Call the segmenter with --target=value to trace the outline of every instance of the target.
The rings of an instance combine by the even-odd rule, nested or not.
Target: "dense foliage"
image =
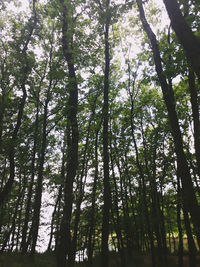
[[[25,1],[5,0],[0,2],[1,13],[0,20],[0,249],[2,253],[21,253],[25,259],[30,254],[32,261],[38,252],[48,251],[58,267],[75,266],[75,262],[86,262],[86,266],[133,266],[137,261],[143,254],[150,255],[151,266],[169,266],[168,255],[178,255],[178,267],[183,266],[183,252],[189,253],[189,263],[191,267],[196,266],[196,257],[200,248],[200,131],[199,108],[200,73],[200,5],[198,0],[129,1],[95,0],[39,0]]]

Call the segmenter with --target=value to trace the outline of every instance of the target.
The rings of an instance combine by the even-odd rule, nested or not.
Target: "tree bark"
[[[200,137],[200,129],[199,110],[198,97],[197,90],[195,84],[195,77],[194,73],[190,68],[189,71],[189,75],[188,80],[189,84],[190,96],[192,108],[192,112],[194,129],[194,141],[195,151],[197,166],[197,172],[200,179],[200,177]]]
[[[69,255],[71,247],[71,231],[70,233],[71,225],[72,208],[73,200],[73,185],[77,170],[78,166],[78,131],[77,118],[78,96],[78,87],[75,70],[74,64],[73,51],[73,34],[71,29],[72,25],[70,20],[71,16],[69,8],[71,3],[66,4],[64,0],[60,0],[63,18],[62,25],[62,44],[64,56],[68,66],[69,84],[69,97],[67,107],[67,158],[66,175],[64,185],[64,204],[63,215],[61,223],[58,243],[57,256],[57,266],[60,267],[60,266],[65,267],[67,263],[65,257]]]
[[[58,205],[61,200],[62,194],[62,186],[61,184],[58,190],[58,194],[54,208],[52,215],[51,226],[50,237],[47,250],[48,251],[50,252],[51,250],[51,246],[53,237],[54,229],[54,223],[57,209]]]
[[[101,248],[102,252],[102,260],[101,267],[108,267],[108,257],[109,259],[108,250],[109,227],[109,222],[111,202],[110,186],[109,177],[109,160],[108,137],[108,112],[109,106],[108,108],[109,100],[109,81],[110,63],[109,40],[110,15],[108,11],[110,4],[110,0],[106,0],[106,8],[105,13],[106,19],[104,27],[105,49],[104,53],[105,55],[105,61],[104,84],[104,94],[103,117],[103,171],[104,175],[103,182],[103,211],[102,234]]]
[[[118,204],[119,198],[117,182],[115,175],[114,166],[114,161],[113,156],[112,145],[110,141],[111,156],[110,154],[111,161],[112,175],[112,179],[114,183],[114,187],[113,202],[114,203],[112,209],[113,207],[113,213],[117,214],[116,215],[115,229],[117,237],[118,243],[118,250],[120,254],[121,262],[121,267],[126,266],[126,264],[124,252],[124,244],[122,236],[121,225],[120,215],[119,210]]]
[[[146,219],[147,233],[149,238],[151,253],[152,267],[155,267],[156,265],[155,250],[154,244],[154,240],[152,228],[150,223],[148,207],[146,196],[146,186],[144,173],[139,158],[139,153],[137,144],[134,131],[134,101],[133,94],[130,93],[130,90],[129,90],[131,106],[130,123],[131,121],[131,132],[133,140],[135,152],[136,154],[136,165],[139,172],[140,177],[141,181],[140,184],[142,192],[142,196],[144,211],[145,221]]]
[[[177,222],[178,230],[179,236],[178,234],[179,239],[178,252],[178,267],[183,267],[183,234],[181,222],[181,195],[180,180],[178,176],[177,177]]]
[[[101,122],[96,132],[95,139],[95,156],[94,163],[95,161],[94,178],[92,192],[92,197],[91,210],[91,214],[89,222],[89,226],[88,241],[88,266],[91,267],[93,266],[93,243],[92,241],[94,233],[95,225],[95,213],[96,195],[97,186],[98,176],[98,168],[99,164],[98,153],[98,139]]]
[[[183,190],[183,200],[188,211],[190,212],[193,223],[195,225],[196,229],[200,229],[200,208],[198,204],[194,190],[189,168],[184,151],[183,146],[183,142],[176,110],[174,96],[172,88],[167,82],[166,78],[163,71],[158,43],[156,37],[146,19],[142,3],[143,1],[137,0],[137,4],[139,9],[141,21],[142,21],[143,27],[151,43],[153,54],[156,70],[159,80],[163,94],[163,97],[167,108],[170,125],[174,143],[175,151],[177,158],[177,166],[179,174],[181,179]]]
[[[91,130],[91,126],[94,116],[96,107],[96,103],[98,95],[97,93],[92,109],[92,113],[89,119],[88,127],[87,132],[86,141],[84,149],[82,164],[81,169],[80,179],[79,186],[78,199],[76,205],[75,219],[74,226],[74,232],[72,240],[72,247],[71,252],[69,256],[69,265],[73,267],[75,263],[75,261],[77,242],[78,228],[80,220],[81,210],[81,206],[83,199],[84,195],[84,191],[86,180],[87,175],[88,159],[88,153]],[[85,180],[83,181],[84,176],[85,176]]]
[[[27,253],[28,246],[27,237],[28,225],[30,217],[31,209],[31,202],[33,191],[34,180],[35,172],[35,162],[36,156],[37,140],[38,136],[39,112],[39,93],[37,99],[37,100],[35,124],[34,135],[34,141],[32,154],[31,167],[31,176],[30,183],[28,189],[27,199],[25,211],[25,217],[23,226],[22,233],[21,250],[22,254]]]
[[[200,41],[194,34],[186,22],[184,17],[182,14],[178,3],[177,0],[163,0],[164,3],[171,21],[172,26],[181,44],[185,50],[188,58],[190,59],[193,69],[197,75],[200,83]]]
[[[45,158],[47,142],[47,125],[48,107],[51,95],[52,83],[52,79],[50,78],[48,89],[44,106],[43,122],[42,133],[42,141],[40,157],[39,161],[38,174],[36,185],[36,190],[34,202],[34,206],[32,223],[32,227],[31,231],[32,235],[31,250],[32,257],[35,253],[36,246],[38,235],[40,220],[40,215],[41,205],[43,186],[43,177]],[[50,53],[50,70],[51,68],[51,56],[52,50]]]
[[[162,227],[161,223],[161,214],[160,205],[158,197],[156,178],[156,157],[158,145],[158,137],[159,125],[158,128],[154,128],[154,137],[152,137],[152,144],[153,142],[152,148],[150,151],[152,159],[152,163],[151,167],[152,173],[149,169],[148,159],[147,157],[148,153],[146,140],[143,127],[142,122],[141,123],[142,135],[144,151],[144,158],[146,169],[146,173],[148,176],[150,183],[151,199],[152,199],[151,203],[152,219],[151,218],[152,223],[152,227],[156,237],[157,241],[157,255],[159,262],[160,266],[164,264],[164,260],[166,260],[165,253],[166,255],[166,235],[162,240],[161,227]],[[163,242],[161,241],[164,241],[164,245],[163,247]]]

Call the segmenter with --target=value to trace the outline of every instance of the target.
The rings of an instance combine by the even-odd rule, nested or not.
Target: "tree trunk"
[[[133,140],[135,152],[136,154],[136,161],[137,169],[138,169],[141,181],[140,186],[141,186],[143,203],[145,220],[146,220],[147,231],[150,243],[152,265],[152,267],[155,267],[156,265],[155,253],[154,240],[152,228],[150,223],[148,207],[146,196],[146,187],[144,174],[139,158],[139,154],[137,144],[135,137],[134,128],[134,113],[133,115],[134,109],[134,101],[133,96],[134,95],[130,94],[131,108],[130,123],[131,121],[131,132]]]
[[[200,177],[200,137],[200,126],[199,115],[199,111],[198,96],[195,84],[195,77],[194,73],[190,68],[189,71],[189,75],[188,80],[189,84],[190,96],[192,108],[192,112],[194,129],[194,141],[195,151],[197,166],[197,172],[200,179]]]
[[[2,248],[1,246],[1,251],[4,251],[6,247],[6,246],[9,242],[9,240],[11,241],[11,245],[12,247],[14,246],[13,241],[14,243],[14,239],[12,238],[11,237],[12,232],[15,232],[16,229],[15,228],[16,224],[17,216],[19,209],[19,205],[22,197],[24,193],[25,187],[24,188],[23,186],[21,190],[22,183],[22,181],[21,181],[20,182],[18,192],[18,196],[15,204],[14,211],[12,218],[11,226],[7,233],[3,241]],[[25,177],[23,180],[23,184],[25,181]],[[21,173],[20,174],[20,179],[21,180]]]
[[[38,171],[38,176],[36,186],[36,190],[34,204],[33,216],[32,225],[32,230],[31,228],[32,233],[31,252],[32,257],[35,253],[36,246],[38,235],[40,219],[41,201],[42,197],[43,185],[43,175],[45,159],[46,150],[47,136],[47,122],[48,110],[48,106],[50,99],[50,92],[52,85],[52,81],[50,78],[49,86],[46,97],[44,108],[43,126],[42,135],[42,141],[40,157]]]
[[[92,113],[89,120],[87,132],[86,141],[84,149],[83,158],[82,162],[80,178],[79,187],[80,189],[78,193],[78,198],[76,206],[75,217],[74,228],[74,232],[72,240],[72,247],[71,252],[69,256],[69,265],[73,267],[75,263],[76,250],[77,244],[77,240],[78,226],[80,221],[81,209],[81,205],[83,200],[84,194],[84,190],[87,176],[88,160],[88,153],[89,139],[91,132],[91,123],[92,123],[95,112],[96,107],[96,103],[98,95],[97,93],[92,109]],[[85,176],[85,180],[83,181],[84,176]]]
[[[179,174],[181,179],[183,191],[183,199],[185,206],[190,213],[194,225],[195,225],[196,229],[200,229],[200,208],[198,204],[194,190],[189,168],[183,148],[183,142],[179,124],[175,105],[175,101],[173,92],[172,87],[168,84],[162,68],[160,53],[156,37],[146,19],[142,3],[143,1],[137,0],[137,4],[139,9],[141,21],[142,21],[143,27],[151,43],[153,54],[156,70],[160,83],[163,94],[163,97],[167,108],[170,125],[175,147],[175,151],[177,158],[177,166]]]
[[[188,242],[189,256],[190,267],[195,267],[196,265],[196,248],[193,237],[192,232],[191,226],[190,225],[190,221],[187,210],[184,208],[184,204],[183,207],[184,220],[185,226],[187,237]]]
[[[179,177],[177,175],[177,222],[179,237],[178,254],[178,267],[183,267],[183,233],[181,223],[181,202],[182,202],[181,198],[181,194],[180,181]]]
[[[108,139],[108,112],[109,106],[108,108],[109,100],[109,80],[110,64],[109,41],[109,34],[110,18],[110,14],[108,14],[109,4],[110,6],[110,0],[106,0],[105,21],[105,26],[104,24],[105,30],[104,34],[105,40],[105,62],[104,85],[104,94],[103,117],[103,171],[104,175],[103,182],[103,211],[102,234],[102,240],[101,244],[102,256],[102,261],[101,266],[104,267],[108,267],[108,256],[109,258],[108,252],[109,224],[109,219],[111,204],[110,184],[109,179],[109,162]]]
[[[28,224],[30,219],[31,207],[31,202],[32,198],[34,181],[35,171],[35,167],[36,151],[37,145],[38,131],[38,127],[39,109],[39,95],[38,93],[36,112],[35,126],[34,135],[34,141],[32,154],[31,167],[31,176],[30,183],[28,188],[27,201],[25,211],[25,216],[24,223],[22,231],[21,251],[23,253],[21,254],[27,253],[28,246],[27,239]]]
[[[71,247],[71,218],[72,214],[73,194],[73,185],[77,170],[78,166],[78,131],[77,118],[78,96],[78,88],[75,70],[74,64],[73,53],[73,34],[71,29],[69,29],[69,23],[72,23],[71,16],[69,8],[71,3],[66,4],[64,0],[60,0],[62,11],[63,18],[62,31],[62,43],[64,56],[68,66],[69,84],[69,97],[67,107],[67,158],[66,175],[64,185],[64,204],[63,215],[61,223],[58,243],[57,256],[57,267],[65,267],[67,263],[65,257],[69,255]]]
[[[30,19],[29,23],[31,24],[30,27],[30,31],[27,38],[24,46],[21,52],[25,60],[25,64],[22,66],[22,70],[23,76],[21,79],[21,83],[20,85],[23,93],[20,104],[19,105],[16,124],[14,128],[10,142],[9,158],[10,166],[10,173],[9,178],[3,189],[0,194],[0,207],[1,207],[8,196],[12,188],[13,183],[15,178],[15,149],[16,151],[15,145],[18,138],[18,133],[21,126],[23,114],[27,96],[26,88],[26,84],[28,76],[29,70],[29,65],[27,57],[27,53],[29,42],[30,44],[32,34],[37,22],[36,11],[35,6],[36,0],[33,0],[33,18]]]
[[[50,237],[48,245],[47,251],[51,251],[51,246],[53,237],[54,225],[55,217],[58,205],[61,200],[62,194],[62,185],[60,185],[58,192],[58,194],[54,208],[52,216],[51,225]]]
[[[121,262],[121,266],[126,266],[124,251],[124,244],[122,236],[121,226],[121,222],[120,217],[118,204],[119,198],[117,183],[115,175],[114,166],[113,154],[111,142],[110,144],[111,154],[110,156],[111,160],[112,176],[114,184],[114,189],[113,204],[114,202],[112,209],[113,207],[113,213],[116,213],[116,219],[115,226],[118,243],[118,250],[120,254]],[[113,222],[114,220],[114,214],[113,216]]]
[[[99,126],[96,132],[95,143],[95,160],[94,158],[95,164],[94,177],[92,193],[92,199],[91,214],[89,223],[89,227],[88,246],[88,266],[91,267],[93,266],[93,259],[92,261],[93,255],[93,244],[92,239],[94,234],[95,220],[95,210],[96,194],[98,175],[98,138],[100,127],[101,126]]]
[[[194,72],[195,71],[200,83],[200,42],[189,27],[183,15],[182,14],[178,3],[177,0],[163,0],[164,3],[171,21],[172,26],[181,44],[185,50],[188,58],[190,59]]]

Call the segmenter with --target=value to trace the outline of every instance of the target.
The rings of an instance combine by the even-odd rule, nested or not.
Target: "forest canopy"
[[[184,253],[188,254],[189,267],[197,266],[200,243],[200,133],[199,106],[200,74],[200,4],[198,0],[55,0],[0,0],[0,252],[0,258],[7,253],[16,253],[35,260],[37,253],[42,251],[53,255],[55,265],[46,265],[61,267],[86,266],[154,266],[169,266],[170,255],[176,255],[178,267],[184,266]],[[142,265],[148,256],[151,265]]]

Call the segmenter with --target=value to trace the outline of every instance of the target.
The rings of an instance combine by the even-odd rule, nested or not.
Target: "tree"
[[[24,108],[26,102],[27,94],[26,87],[28,76],[31,70],[31,66],[30,62],[29,57],[27,54],[28,46],[31,40],[32,35],[37,22],[36,6],[36,0],[33,0],[33,13],[27,25],[29,30],[27,35],[23,37],[26,39],[24,40],[23,41],[23,48],[18,51],[20,55],[19,58],[21,62],[21,67],[20,71],[21,71],[19,79],[19,86],[21,89],[23,94],[20,103],[19,102],[18,113],[16,123],[12,133],[11,142],[9,150],[10,173],[10,174],[9,178],[0,194],[0,206],[2,206],[9,193],[11,190],[15,177],[15,158],[14,160],[15,152],[15,144],[18,138],[18,134],[22,121],[23,114]],[[3,110],[2,116],[4,112],[4,104],[3,107],[2,105]],[[3,95],[3,103],[4,101],[4,93]],[[3,117],[0,119],[3,120]],[[1,131],[1,136],[2,134],[2,130]],[[2,125],[1,128],[2,129]]]
[[[57,252],[57,266],[66,266],[66,255],[69,255],[71,248],[71,241],[70,224],[72,211],[73,195],[73,184],[77,169],[78,165],[78,131],[77,118],[78,96],[78,87],[74,63],[73,38],[73,17],[71,16],[72,8],[69,1],[66,3],[62,0],[60,0],[60,4],[62,15],[62,42],[63,52],[65,59],[67,63],[69,80],[69,97],[67,105],[67,159],[66,174],[64,184],[64,204],[63,215],[60,228],[60,233]]]
[[[20,258],[25,259],[30,252],[36,263],[41,258],[55,257],[57,266],[63,267],[79,265],[98,266],[110,266],[143,265],[146,255],[151,257],[151,266],[168,266],[172,260],[170,252],[179,257],[179,266],[183,266],[183,237],[187,237],[190,266],[195,266],[195,257],[200,244],[199,231],[199,179],[200,175],[199,148],[198,63],[193,54],[198,53],[199,5],[196,1],[163,1],[172,19],[163,26],[162,15],[167,15],[165,9],[160,11],[156,1],[123,1],[97,0],[93,1],[73,0],[31,1],[27,2],[26,12],[21,12],[25,7],[20,6],[21,1],[7,0],[0,3],[0,137],[0,199],[2,199],[0,213],[0,260],[7,257],[7,250],[13,258],[21,252]],[[49,232],[48,245],[43,237],[44,231]],[[42,255],[36,253],[46,249],[49,252]],[[193,51],[186,52],[190,44],[194,47]],[[12,11],[13,2],[19,8]]]
[[[177,115],[175,106],[175,102],[173,90],[170,84],[168,84],[162,68],[160,53],[157,40],[155,35],[151,29],[145,17],[144,10],[141,1],[137,1],[138,6],[143,27],[146,32],[152,47],[153,54],[156,70],[162,90],[164,99],[168,112],[169,119],[172,132],[172,137],[173,135],[175,149],[177,157],[177,165],[179,174],[181,178],[183,189],[184,198],[183,200],[185,205],[187,209],[190,213],[194,224],[197,230],[199,227],[199,218],[198,214],[199,206],[195,194],[193,186],[189,168],[183,148],[183,143],[180,129]]]
[[[200,61],[199,57],[200,53],[200,40],[194,34],[185,20],[183,15],[182,14],[179,6],[177,1],[169,0],[163,0],[163,1],[165,5],[172,24],[172,26],[181,44],[184,48],[188,57],[190,60],[193,67],[193,69],[196,73],[196,74],[199,80],[200,78]]]

